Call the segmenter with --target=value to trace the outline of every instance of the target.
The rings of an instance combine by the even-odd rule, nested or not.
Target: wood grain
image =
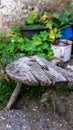
[[[73,85],[73,71],[70,71],[59,67],[50,62],[43,58],[37,57],[39,56],[30,56],[32,57],[27,57],[21,58],[18,60],[11,63],[7,65],[6,70],[7,74],[13,79],[23,83],[23,84],[37,86],[52,86],[63,85],[63,84],[71,86]]]

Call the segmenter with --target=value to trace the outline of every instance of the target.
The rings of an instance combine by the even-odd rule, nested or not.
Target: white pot
[[[72,47],[72,41],[68,40],[64,40],[66,39],[58,41],[62,44],[52,44],[51,47],[53,49],[54,55],[55,56],[62,59],[65,63],[66,62],[70,60]],[[66,43],[67,41],[67,45]]]

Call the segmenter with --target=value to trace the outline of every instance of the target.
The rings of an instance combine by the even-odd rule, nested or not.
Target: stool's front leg
[[[12,94],[8,103],[7,104],[6,109],[11,109],[12,105],[14,104],[20,92],[20,91],[22,84],[21,82],[18,82],[17,85],[14,90]]]

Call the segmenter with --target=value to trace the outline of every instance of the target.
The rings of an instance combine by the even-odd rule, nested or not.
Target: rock
[[[59,1],[55,0],[51,0],[53,1],[48,0],[44,1],[46,0],[0,0],[0,32],[9,32],[11,31],[11,27],[14,26],[18,26],[22,23],[24,23],[25,19],[30,11],[33,9],[37,11],[40,15],[43,11],[47,11],[49,15],[52,12],[58,11],[62,11],[63,8],[64,10],[64,6],[68,6],[70,1],[71,0],[65,0],[67,1],[61,0],[62,1],[58,0]],[[59,9],[58,7],[59,5]]]

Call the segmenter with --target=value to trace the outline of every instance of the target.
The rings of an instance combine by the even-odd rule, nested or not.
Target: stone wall
[[[68,3],[72,0],[0,0],[0,32],[10,32],[11,27],[16,25],[17,26],[18,26],[22,23],[24,23],[25,19],[30,11],[30,10],[35,9],[38,13],[39,11],[39,14],[44,11],[47,11],[49,15],[50,14],[53,12],[56,12],[61,11],[66,7],[70,4]]]

